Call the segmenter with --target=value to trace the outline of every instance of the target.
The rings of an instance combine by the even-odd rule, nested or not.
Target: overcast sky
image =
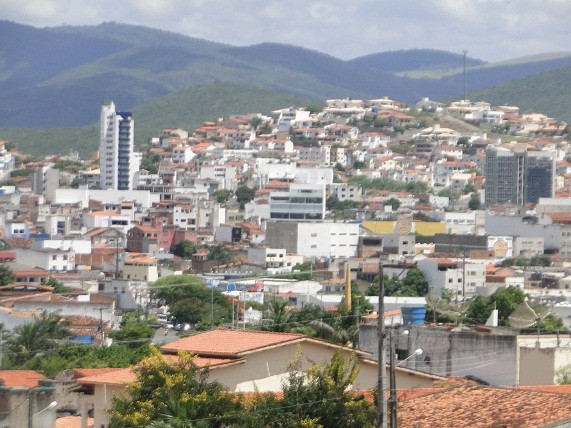
[[[259,0],[0,0],[0,18],[38,27],[66,25],[95,25],[105,21],[143,25],[234,45],[248,45],[266,41],[291,44],[317,50],[344,59],[390,50],[418,48],[442,49],[460,53],[467,48],[469,56],[492,61],[539,53],[571,50],[571,33],[569,21],[571,14],[571,0],[291,0],[285,1]]]

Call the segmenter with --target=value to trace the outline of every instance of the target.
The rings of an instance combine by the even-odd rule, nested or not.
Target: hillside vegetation
[[[207,120],[214,120],[220,117],[238,114],[255,113],[268,113],[276,109],[291,106],[307,106],[312,100],[299,96],[272,91],[248,85],[229,83],[217,83],[188,89],[161,97],[143,104],[133,110],[136,144],[145,144],[151,136],[157,136],[160,130],[170,127],[179,127],[190,131]],[[79,151],[82,156],[88,156],[99,148],[99,125],[96,123],[89,126],[45,129],[0,128],[0,138],[17,145],[19,149],[37,156],[56,153],[67,154],[72,149]],[[98,110],[90,120],[97,121],[99,117]],[[122,106],[118,105],[119,110],[124,110]]]
[[[469,92],[468,98],[474,100],[485,100],[494,105],[510,104],[519,106],[522,112],[534,111],[543,113],[571,124],[571,87],[566,83],[571,81],[571,66],[555,70],[497,85],[483,90]]]
[[[0,20],[0,35],[2,42],[0,53],[0,127],[19,128],[51,128],[88,125],[97,117],[102,100],[113,99],[122,109],[131,110],[149,101],[182,90],[222,82],[253,85],[268,90],[292,94],[320,101],[331,98],[376,98],[384,96],[410,103],[424,96],[433,98],[456,97],[462,94],[463,84],[461,73],[463,58],[462,54],[425,49],[379,53],[346,61],[315,51],[295,46],[272,43],[261,43],[253,46],[239,47],[193,38],[182,35],[140,26],[106,23],[95,26],[66,26],[41,29]],[[531,58],[490,64],[468,57],[468,88],[475,90],[571,65],[571,56],[561,53]],[[455,74],[429,79],[425,73],[437,73],[454,68]]]

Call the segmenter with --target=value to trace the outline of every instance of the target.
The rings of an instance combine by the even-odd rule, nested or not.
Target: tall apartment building
[[[288,191],[274,191],[270,193],[270,198],[269,202],[270,208],[270,217],[272,220],[293,221],[323,221],[325,217],[326,203],[326,190],[324,184],[295,183],[290,183]]]
[[[117,112],[113,101],[103,105],[101,110],[100,125],[100,144],[99,148],[100,166],[100,188],[103,190],[132,190],[134,186],[134,176],[139,170],[141,158],[140,153],[134,152],[134,121],[130,112]]]
[[[555,192],[555,169],[556,155],[554,151],[534,151],[530,145],[518,143],[514,143],[486,149],[486,158],[485,175],[486,179],[485,198],[486,205],[498,204],[510,202],[516,205],[523,205],[527,203],[537,203],[540,197],[553,197]]]

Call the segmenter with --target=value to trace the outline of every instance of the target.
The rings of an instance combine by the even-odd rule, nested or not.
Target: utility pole
[[[466,67],[467,51],[465,48],[463,51],[463,100],[466,100]]]
[[[383,275],[383,258],[379,257],[379,274],[378,319],[377,333],[378,337],[378,372],[377,409],[376,428],[386,428],[386,422],[387,406],[385,394],[386,388],[386,368],[385,345],[385,333],[384,306],[384,301],[385,287]]]
[[[390,396],[389,400],[390,406],[390,428],[397,428],[397,407],[396,384],[396,377],[395,354],[396,353],[395,346],[394,329],[392,329],[389,334],[390,354],[389,358],[390,360]]]

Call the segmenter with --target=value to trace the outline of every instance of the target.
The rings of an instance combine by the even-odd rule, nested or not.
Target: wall
[[[445,327],[408,326],[409,334],[406,338],[406,344],[401,340],[398,345],[398,349],[411,351],[420,348],[424,351],[421,356],[413,358],[407,362],[406,367],[444,376],[463,376],[470,375],[475,376],[493,385],[515,385],[517,378],[517,364],[516,335],[502,335],[469,331],[455,331]],[[375,325],[360,324],[359,329],[359,349],[376,353],[377,345],[377,329]]]

